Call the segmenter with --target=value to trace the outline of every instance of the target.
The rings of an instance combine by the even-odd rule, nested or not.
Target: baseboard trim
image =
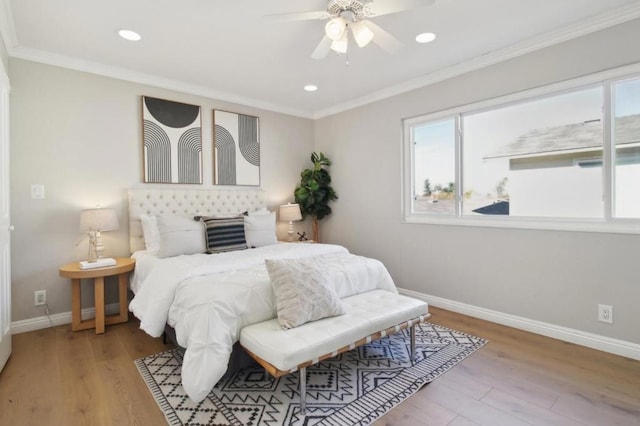
[[[15,321],[11,323],[11,334],[18,334],[33,331],[60,325],[70,324],[72,317],[71,312],[62,312],[64,313],[51,314],[49,317],[45,316],[36,317],[23,320]],[[105,305],[105,313],[108,315],[119,313],[119,303]],[[95,308],[86,308],[81,311],[82,319],[95,317]]]
[[[603,351],[633,359],[640,360],[640,345],[630,342],[611,338],[565,327],[500,312],[439,297],[404,289],[399,289],[399,293],[422,300],[433,306],[518,329]]]
[[[640,360],[640,345],[630,342],[599,335],[509,314],[459,302],[410,290],[399,288],[401,294],[426,301],[430,305],[477,318],[526,331],[599,350],[633,359]],[[11,327],[12,335],[71,323],[71,311],[50,315],[51,322],[47,316],[43,316],[12,322]],[[110,315],[119,312],[119,303],[105,305],[105,312]],[[95,316],[95,308],[87,308],[82,310],[82,318]]]

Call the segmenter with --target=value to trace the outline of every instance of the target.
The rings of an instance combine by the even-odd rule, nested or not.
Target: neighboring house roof
[[[501,200],[485,206],[472,210],[472,212],[487,215],[509,215],[509,209],[510,203],[507,201]]]
[[[508,144],[500,148],[495,152],[484,157],[485,159],[505,157],[524,157],[543,154],[556,154],[566,152],[581,152],[593,150],[598,150],[602,148],[602,126],[601,119],[580,123],[537,129],[527,132]],[[640,143],[640,114],[616,118],[616,141],[617,145]]]

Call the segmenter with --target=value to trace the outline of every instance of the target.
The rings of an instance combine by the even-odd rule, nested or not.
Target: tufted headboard
[[[236,215],[246,211],[254,211],[266,206],[266,193],[259,189],[223,189],[219,188],[211,189],[136,189],[128,189],[129,209],[129,236],[131,253],[145,248],[142,227],[139,214],[162,215],[175,214],[229,216]]]

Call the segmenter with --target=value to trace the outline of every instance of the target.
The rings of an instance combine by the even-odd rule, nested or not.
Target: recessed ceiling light
[[[431,42],[436,39],[436,35],[433,33],[422,33],[418,35],[417,35],[415,39],[417,43],[427,43]]]
[[[141,40],[141,36],[137,32],[130,30],[123,29],[118,31],[118,34],[123,38],[130,41],[137,41]]]
[[[312,92],[318,90],[318,88],[317,86],[312,84],[307,84],[309,85],[305,85],[304,88],[305,91]]]

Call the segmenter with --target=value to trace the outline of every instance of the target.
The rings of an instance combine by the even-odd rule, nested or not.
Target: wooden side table
[[[116,258],[116,265],[92,269],[80,269],[79,262],[70,263],[59,267],[59,275],[71,279],[72,291],[72,331],[84,330],[95,327],[96,334],[101,334],[105,332],[105,325],[127,322],[128,318],[127,288],[128,274],[135,269],[135,260],[130,258]],[[104,288],[104,277],[118,275],[119,289],[119,313],[105,317]],[[94,278],[95,304],[95,318],[83,321],[81,317],[81,279],[89,279]]]

